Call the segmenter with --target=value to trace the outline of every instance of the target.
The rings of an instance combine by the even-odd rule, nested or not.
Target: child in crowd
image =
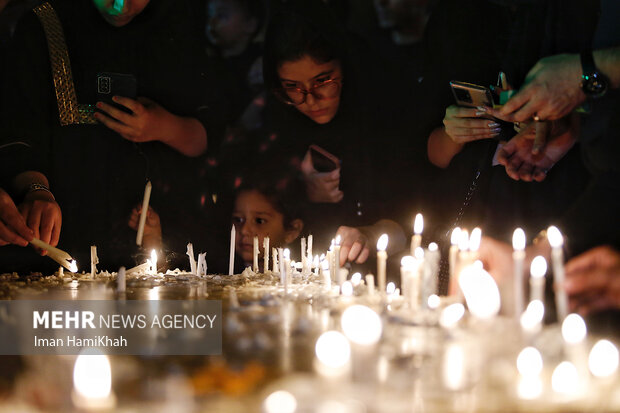
[[[262,255],[264,237],[270,237],[270,248],[284,247],[298,238],[304,227],[302,208],[304,193],[299,189],[304,187],[289,177],[284,177],[277,179],[266,179],[262,176],[241,184],[236,193],[232,215],[232,222],[235,226],[236,232],[236,264],[235,272],[239,272],[244,268],[252,265],[253,257],[253,243],[254,237],[258,237],[259,247],[261,254],[259,265],[263,264]]]

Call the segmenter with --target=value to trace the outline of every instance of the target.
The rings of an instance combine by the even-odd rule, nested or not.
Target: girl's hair
[[[268,25],[265,38],[264,65],[264,76],[266,86],[271,89],[276,88],[280,85],[277,69],[284,62],[297,60],[305,55],[309,56],[319,63],[324,63],[337,59],[344,65],[346,58],[346,34],[343,30],[342,26],[331,9],[321,1],[315,0],[290,0],[275,11]]]
[[[256,191],[265,197],[270,203],[274,209],[283,215],[283,223],[285,228],[290,228],[294,219],[299,219],[304,220],[305,187],[303,182],[295,177],[291,174],[274,171],[259,170],[252,173],[243,178],[240,185],[235,192],[235,200],[241,192],[252,191]]]

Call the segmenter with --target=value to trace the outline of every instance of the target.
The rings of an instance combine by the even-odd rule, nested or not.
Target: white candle
[[[320,267],[321,275],[325,288],[326,292],[331,290],[331,275],[329,272],[329,264],[324,255],[322,255],[321,258],[320,263]]]
[[[97,254],[97,248],[96,246],[92,246],[90,247],[91,257],[91,273],[89,277],[94,278],[97,272],[97,268],[96,266],[99,262],[99,260]]]
[[[544,317],[544,305],[542,301],[536,300],[532,300],[528,305],[526,309],[522,314],[520,318],[520,322],[523,332],[528,336],[532,336],[535,334],[539,333],[542,328],[542,324]]]
[[[253,271],[256,273],[260,272],[259,271],[258,261],[259,251],[259,246],[258,237],[254,235],[253,242]]]
[[[569,359],[576,367],[579,372],[583,377],[587,376],[588,370],[588,365],[587,361],[588,351],[586,345],[587,327],[582,317],[576,314],[568,314],[562,323],[562,334],[565,344],[565,351]]]
[[[308,244],[307,251],[307,255],[310,260],[312,260],[313,256],[313,236],[311,233],[308,237]]]
[[[452,295],[456,293],[458,286],[458,282],[456,279],[456,274],[458,255],[459,250],[458,246],[460,235],[461,229],[457,227],[452,230],[451,236],[451,245],[449,251],[449,295]]]
[[[401,259],[401,287],[403,291],[403,295],[408,304],[410,309],[414,310],[418,308],[419,302],[419,280],[417,268],[417,260],[412,256],[406,256]]]
[[[422,214],[418,213],[415,217],[414,222],[414,234],[412,237],[410,249],[411,251],[411,255],[414,257],[416,248],[421,247],[423,226],[423,218]]]
[[[282,256],[281,269],[283,273],[281,276],[281,280],[283,280],[283,284],[285,293],[289,293],[288,292],[289,277],[291,276],[290,259],[290,251],[288,248],[283,250]]]
[[[557,227],[552,226],[547,229],[547,237],[552,248],[551,255],[554,278],[556,308],[558,321],[564,320],[568,313],[568,298],[563,286],[565,279],[563,250],[562,252],[563,242],[563,237]]]
[[[187,243],[187,248],[186,255],[188,255],[190,267],[190,273],[195,274],[197,274],[197,266],[196,262],[192,243]]]
[[[65,277],[64,276],[64,268],[61,266],[60,265],[58,272],[58,276],[61,278]]]
[[[470,262],[475,262],[478,258],[478,251],[480,246],[481,240],[481,229],[477,227],[472,230],[470,235],[468,244],[469,254],[468,253]]]
[[[206,251],[205,253],[201,253],[197,256],[199,257],[197,266],[197,270],[196,275],[201,276],[207,276],[207,272]]]
[[[326,254],[326,260],[328,264],[328,268],[332,281],[335,281],[334,270],[333,249],[333,242],[332,240],[332,245]]]
[[[335,278],[339,286],[344,282],[343,276],[340,270],[340,254],[341,246],[340,248],[341,236],[337,235],[335,239],[334,250],[333,256],[334,264]]]
[[[236,230],[234,225],[232,225],[230,239],[230,245],[229,266],[229,275],[233,275],[234,273],[235,250],[236,236]]]
[[[264,237],[263,242],[263,270],[266,274],[269,268],[269,250],[270,252],[269,245],[269,241],[270,243],[269,237]]]
[[[436,243],[433,242],[429,244],[424,261],[424,267],[427,288],[425,292],[425,306],[428,306],[428,297],[437,293],[439,274],[441,255]],[[424,250],[422,250],[422,254],[424,254]]]
[[[125,266],[121,267],[120,268],[117,275],[117,292],[122,293],[126,292],[126,271]]]
[[[523,268],[525,257],[525,248],[526,240],[524,231],[520,228],[518,228],[514,231],[512,240],[513,250],[513,274],[514,280],[513,284],[514,294],[514,315],[518,320],[523,312],[524,299],[523,288]]]
[[[367,285],[367,291],[369,295],[373,295],[375,290],[374,277],[372,274],[369,274],[365,276],[365,277]]]
[[[319,271],[319,264],[320,266],[319,256],[315,254],[313,262],[314,270],[314,275],[318,275]]]
[[[152,187],[151,181],[147,181],[144,192],[143,200],[137,233],[136,239],[136,243],[139,247],[142,245],[145,223],[146,221]]]
[[[388,234],[382,234],[379,239],[377,243],[377,276],[378,288],[381,293],[385,292],[386,284],[386,270],[387,254],[386,250],[388,242]]]
[[[532,261],[530,268],[530,302],[536,300],[540,301],[544,303],[545,275],[547,271],[547,264],[545,259],[541,256],[536,256]]]
[[[158,269],[157,265],[158,257],[155,249],[154,248],[151,252],[151,274],[156,275],[158,271]]]
[[[278,251],[274,246],[272,249],[272,272],[275,274],[279,272],[278,255]]]
[[[307,261],[306,238],[302,236],[301,240],[300,245],[301,243],[301,249],[300,254],[302,266],[302,274],[306,275],[307,267]]]

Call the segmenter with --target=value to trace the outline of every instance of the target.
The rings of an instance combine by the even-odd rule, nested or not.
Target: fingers
[[[111,105],[107,104],[103,102],[97,102],[96,107],[107,114],[109,117],[113,118],[126,125],[131,123],[133,116]]]
[[[32,229],[35,237],[41,239],[40,234],[41,215],[42,211],[39,205],[35,203],[30,210],[27,216],[27,223],[28,227]]]
[[[139,117],[145,110],[144,105],[137,100],[125,97],[119,96],[114,96],[112,99],[114,102],[126,107]],[[139,98],[145,103],[150,103],[153,102],[145,98]]]
[[[303,174],[307,176],[318,172],[314,167],[312,161],[311,153],[309,149],[305,155],[303,160],[301,164],[301,170]]]
[[[365,246],[355,262],[359,264],[365,263],[368,258],[370,253],[370,252],[369,248]]]
[[[502,118],[508,117],[509,118],[515,118],[516,113],[515,112],[523,107],[532,97],[534,93],[531,87],[525,86],[524,88],[511,97],[505,105],[500,109],[499,114]],[[490,114],[493,111],[489,111]],[[530,119],[528,118],[522,120]]]
[[[125,137],[130,136],[133,131],[133,129],[126,125],[118,121],[99,112],[95,112],[94,117],[100,122],[110,129],[116,132]]]

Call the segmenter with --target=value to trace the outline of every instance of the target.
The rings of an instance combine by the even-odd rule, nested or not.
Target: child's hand
[[[162,241],[162,233],[160,219],[159,215],[149,206],[147,213],[147,217],[145,222],[143,238],[143,247],[146,249],[161,249]],[[137,231],[142,207],[141,203],[133,209],[128,223],[129,227]]]

